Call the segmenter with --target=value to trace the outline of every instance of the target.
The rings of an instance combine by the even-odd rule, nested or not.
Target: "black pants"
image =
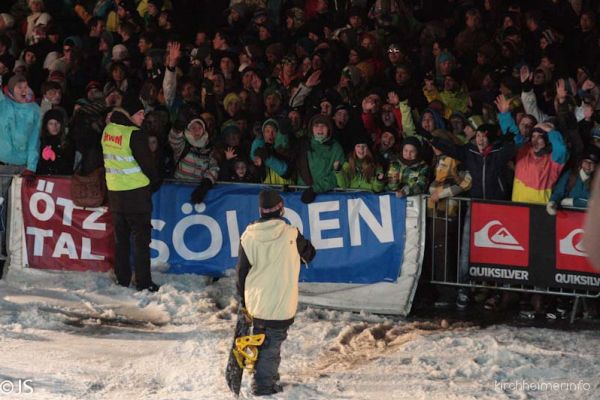
[[[136,281],[136,285],[138,289],[142,289],[146,288],[151,284],[150,257],[151,225],[151,213],[126,213],[112,212],[112,216],[114,228],[115,244],[115,264],[114,268],[116,277],[119,284],[123,286],[129,286],[131,280],[132,274],[130,263],[130,240],[133,239],[133,250]]]
[[[279,373],[278,371],[281,360],[281,347],[287,336],[287,331],[289,327],[278,328],[267,327],[257,323],[253,327],[252,334],[256,334],[265,333],[265,341],[259,348],[258,359],[255,366],[255,371],[252,384],[252,390],[254,395],[260,396],[273,394],[279,391],[276,386],[279,384]]]

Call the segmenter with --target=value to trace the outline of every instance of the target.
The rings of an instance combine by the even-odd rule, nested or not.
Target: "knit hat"
[[[333,133],[333,127],[332,122],[330,118],[324,115],[320,114],[316,114],[316,115],[312,117],[309,123],[309,131],[312,136],[312,129],[314,125],[319,124],[325,124],[328,128],[328,133],[330,137]]]
[[[115,39],[113,34],[109,31],[106,31],[106,30],[101,33],[100,38],[102,40],[109,46],[107,47],[112,47],[114,43]]]
[[[47,54],[44,61],[43,66],[44,69],[48,69],[49,70],[51,65],[58,59],[60,58],[60,53],[56,51],[52,51]]]
[[[44,114],[42,127],[43,126],[44,128],[49,120],[55,120],[62,124],[60,126],[64,128],[64,123],[65,117],[64,112],[59,109],[50,109]]]
[[[122,108],[131,116],[132,116],[141,110],[144,110],[144,106],[140,100],[137,96],[128,96],[123,99],[122,106]]]
[[[74,47],[80,49],[83,45],[83,43],[81,39],[77,36],[68,36],[63,42],[63,46],[69,46]]]
[[[27,82],[26,76],[22,75],[14,75],[14,76],[10,78],[7,84],[7,90],[12,94],[14,94],[13,90],[16,85],[21,82]]]
[[[280,43],[272,43],[266,48],[265,53],[266,54],[272,54],[277,60],[281,60],[284,54],[284,48],[282,44]]]
[[[600,156],[597,151],[588,148],[584,150],[580,158],[580,161],[587,160],[589,160],[597,164],[600,162]]]
[[[228,107],[234,102],[240,102],[241,100],[237,93],[232,92],[228,94],[224,97],[223,103],[224,108],[226,111]]]
[[[405,145],[411,145],[416,148],[417,152],[417,158],[419,158],[421,154],[422,146],[420,141],[414,136],[409,136],[402,141],[401,148],[404,148]]]
[[[248,9],[246,5],[242,3],[238,3],[233,5],[229,8],[230,11],[234,11],[238,14],[243,18],[245,17],[248,11]]]
[[[11,14],[5,13],[0,13],[0,17],[3,21],[6,28],[6,29],[10,29],[14,26],[15,22],[14,18]]]
[[[548,44],[552,44],[552,43],[556,42],[556,37],[552,30],[551,29],[547,29],[542,32],[542,38],[543,36],[546,40]]]
[[[164,1],[162,0],[148,0],[148,4],[152,4],[160,11],[162,9]]]
[[[281,211],[284,207],[283,200],[278,191],[270,189],[262,190],[259,194],[259,210],[261,217],[266,218],[270,218],[277,217],[281,215]]]
[[[238,125],[233,122],[229,122],[224,124],[221,128],[221,135],[224,139],[225,138],[230,135],[241,135],[241,131]]]
[[[269,118],[271,119],[268,119],[262,124],[261,131],[264,131],[265,127],[268,125],[272,126],[274,128],[275,132],[279,132],[279,124],[275,119]]]
[[[366,147],[372,148],[373,143],[371,139],[368,134],[364,133],[365,132],[361,129],[360,131],[356,131],[352,132],[351,136],[352,138],[352,148],[353,150],[355,146],[359,144],[364,144],[368,146]]]
[[[271,95],[275,95],[279,97],[281,99],[283,99],[283,97],[280,91],[274,86],[270,86],[264,91],[263,95],[263,99],[265,99],[269,96]]]
[[[122,44],[116,44],[112,49],[112,61],[122,61],[130,57],[129,56],[128,50],[126,46]]]
[[[27,67],[24,61],[22,60],[16,60],[15,59],[14,64],[12,69],[13,73],[18,74],[25,73],[27,68]]]
[[[490,140],[494,138],[495,137],[498,130],[496,125],[488,123],[484,123],[479,126],[476,130],[477,132],[486,133],[488,137]]]

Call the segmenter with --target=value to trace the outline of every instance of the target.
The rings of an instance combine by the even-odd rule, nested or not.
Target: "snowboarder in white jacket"
[[[290,225],[282,218],[284,211],[283,199],[276,190],[262,190],[259,195],[259,207],[261,218],[248,226],[242,235],[237,268],[237,288],[242,304],[252,318],[252,331],[254,335],[264,333],[266,337],[264,343],[260,346],[252,387],[254,395],[270,395],[281,391],[281,387],[278,383],[281,345],[287,336],[287,330],[294,320],[298,303],[298,284],[301,261],[309,262],[315,257],[315,250],[310,241],[304,238],[297,228]]]

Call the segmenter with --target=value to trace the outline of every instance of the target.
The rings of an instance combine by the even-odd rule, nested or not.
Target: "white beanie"
[[[59,58],[60,58],[60,53],[56,51],[51,51],[53,52],[48,53],[44,61],[43,66],[44,69],[49,70],[53,63]]]
[[[67,73],[68,68],[67,64],[60,58],[53,61],[50,65],[48,69],[51,72],[55,71],[59,71],[65,74]]]
[[[20,60],[16,60],[13,68],[13,72],[15,73],[17,72],[19,68],[26,67],[26,65],[24,61]]]
[[[0,13],[0,18],[2,18],[4,22],[6,28],[9,29],[13,28],[15,23],[14,17],[12,15],[5,13]]]
[[[128,50],[123,44],[116,44],[112,49],[112,61],[122,61],[128,58],[129,57]]]

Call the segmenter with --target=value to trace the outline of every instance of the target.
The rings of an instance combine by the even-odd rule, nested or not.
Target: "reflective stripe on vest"
[[[106,172],[106,178],[107,188],[112,191],[120,191],[131,190],[147,186],[150,182],[148,178],[142,171],[134,157],[130,145],[130,141],[132,133],[140,128],[135,127],[109,123],[103,132],[102,141],[104,164]]]

